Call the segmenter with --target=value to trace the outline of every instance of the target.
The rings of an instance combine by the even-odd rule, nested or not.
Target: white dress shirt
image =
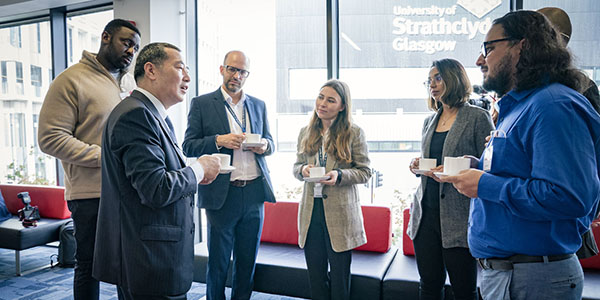
[[[236,168],[231,174],[230,181],[241,180],[251,180],[259,177],[261,173],[255,158],[255,153],[251,151],[243,151],[241,147],[240,149],[234,149],[233,154],[232,165]],[[233,103],[232,98],[221,85],[221,91],[226,102],[232,109],[240,122],[243,122],[243,114],[245,107],[244,103],[247,101],[247,95],[242,91],[241,100],[236,104]],[[225,107],[226,113],[231,131],[231,133],[239,134],[243,133],[242,129],[235,120],[228,109]],[[250,120],[249,113],[246,109],[246,133],[252,133],[251,123]]]

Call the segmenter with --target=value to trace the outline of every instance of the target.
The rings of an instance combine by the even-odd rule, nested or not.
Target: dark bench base
[[[59,230],[61,225],[69,221],[71,219],[66,219],[62,220],[58,219],[49,219],[43,218],[37,223],[37,227],[31,227],[27,228],[23,227],[17,216],[13,216],[13,217],[0,223],[0,248],[3,248],[15,250],[15,261],[16,275],[21,276],[20,259],[20,251],[59,240]]]
[[[383,300],[402,299],[418,299],[419,277],[416,264],[416,260],[414,256],[406,256],[399,252],[394,259],[383,281]],[[584,269],[584,281],[583,300],[600,300],[600,272],[595,270],[588,270]],[[445,300],[454,299],[449,282],[447,278],[445,289]],[[477,281],[480,282],[480,276]]]
[[[311,298],[303,250],[295,245],[268,243],[261,243],[256,263],[254,291],[304,298]],[[389,266],[397,252],[396,247],[385,253],[358,251],[352,252],[352,264],[351,299],[355,300],[370,299],[381,299],[381,284]],[[206,283],[206,269],[208,254],[205,242],[196,245],[194,267],[194,281]],[[230,266],[227,286],[231,286],[231,264]]]

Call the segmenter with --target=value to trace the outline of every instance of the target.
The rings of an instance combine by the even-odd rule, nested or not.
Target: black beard
[[[506,94],[509,90],[511,86],[511,78],[512,74],[510,64],[512,57],[510,54],[506,54],[500,61],[498,66],[498,70],[495,76],[488,75],[488,77],[484,80],[483,84],[483,88],[488,91],[493,91],[497,93],[500,97]]]

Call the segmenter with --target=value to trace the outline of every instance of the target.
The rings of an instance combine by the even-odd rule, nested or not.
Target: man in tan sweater
[[[74,299],[99,299],[99,282],[92,277],[92,266],[101,183],[101,139],[106,120],[112,110],[135,86],[127,69],[139,48],[140,40],[139,30],[130,22],[118,18],[108,23],[102,33],[101,45],[97,55],[84,51],[80,62],[68,68],[53,81],[46,95],[40,114],[38,141],[42,151],[61,160],[65,174],[65,197],[74,222],[77,247],[74,281]]]

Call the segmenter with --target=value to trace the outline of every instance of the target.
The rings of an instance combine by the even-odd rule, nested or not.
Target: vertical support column
[[[339,79],[339,8],[339,4],[338,0],[327,0],[326,16],[327,18],[327,65],[328,79]]]
[[[66,15],[66,7],[57,7],[59,8],[50,9],[50,21],[52,64],[52,81],[59,74],[67,68],[67,42],[66,38],[67,34]],[[59,159],[55,159],[56,165],[56,177],[58,186],[64,186],[64,171]]]

